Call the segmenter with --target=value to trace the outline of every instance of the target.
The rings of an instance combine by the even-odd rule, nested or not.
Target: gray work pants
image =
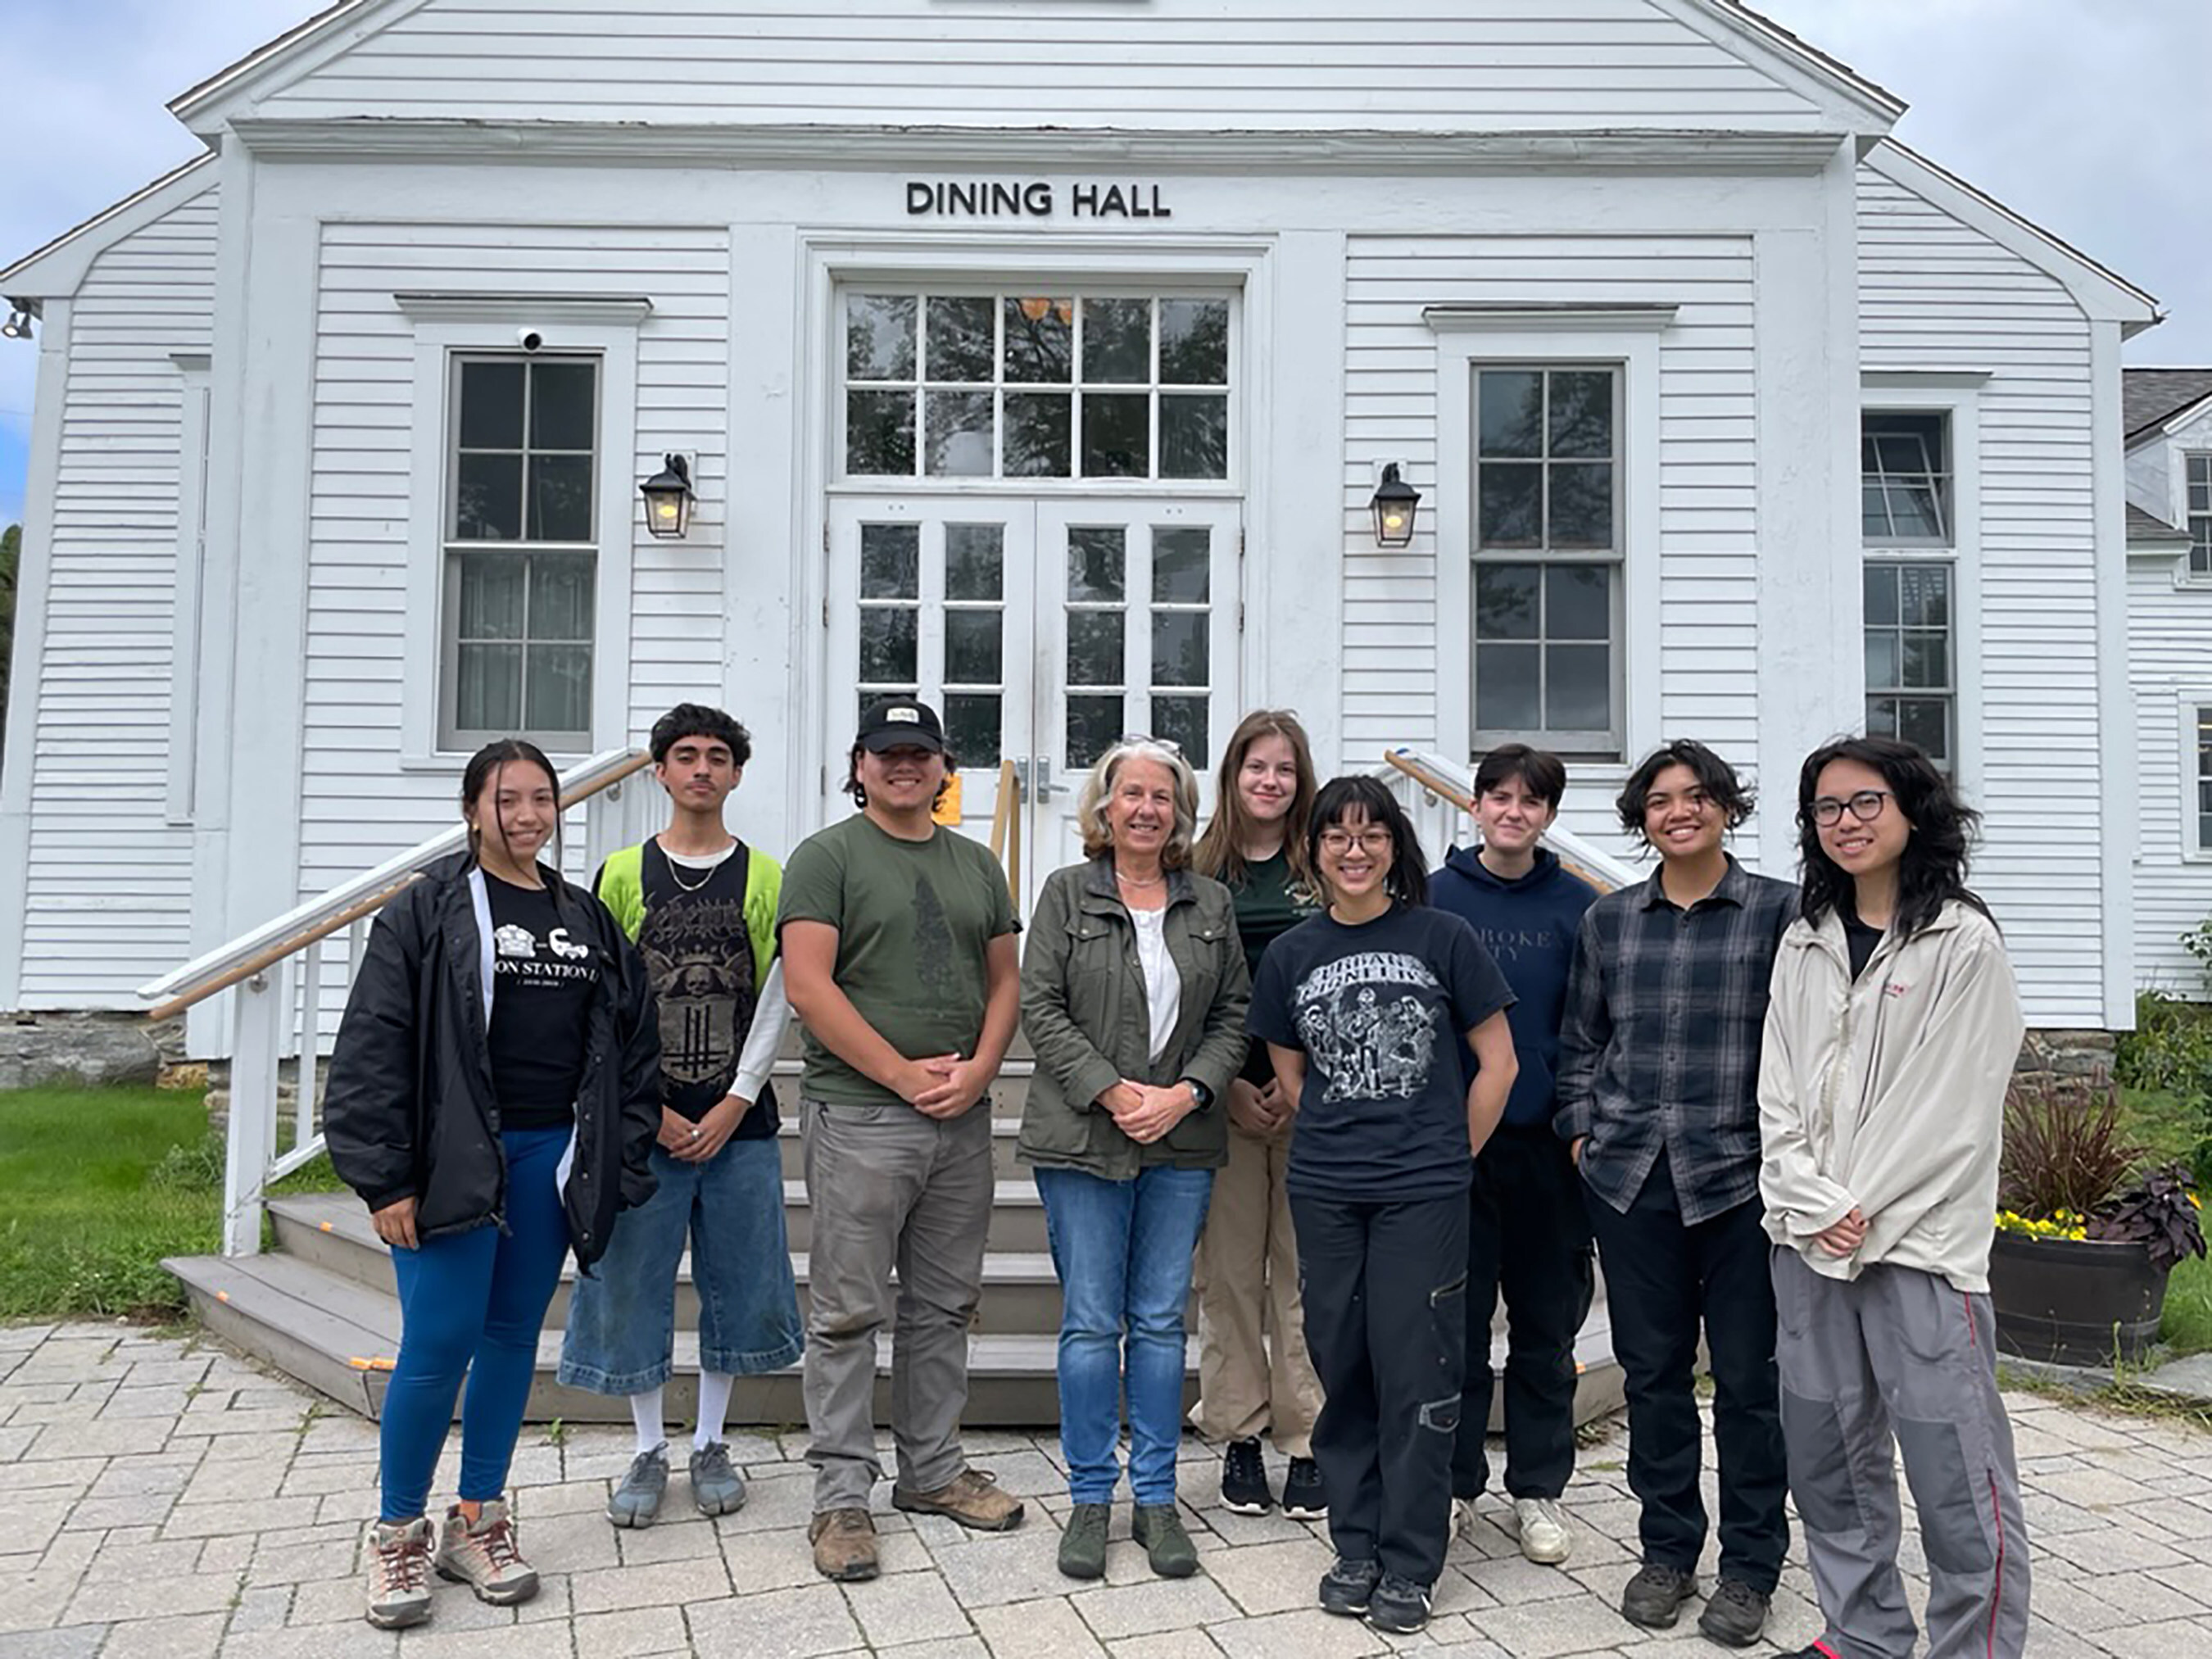
[[[1895,1561],[1902,1528],[1894,1464],[1900,1451],[1912,1492],[1929,1575],[1927,1659],[2019,1659],[2028,1629],[2029,1555],[2011,1433],[1995,1379],[1994,1316],[1986,1295],[1965,1293],[1923,1271],[1875,1265],[1849,1283],[1815,1274],[1793,1249],[1773,1249],[1782,1413],[1791,1488],[1805,1531],[1808,1559],[1827,1629],[1822,1641],[1838,1659],[1909,1659],[1917,1633]]]
[[[873,1404],[878,1334],[888,1322],[894,1330],[890,1418],[901,1488],[924,1492],[943,1487],[966,1468],[958,1430],[968,1395],[968,1332],[980,1297],[986,1242],[994,1196],[988,1097],[957,1119],[941,1123],[901,1103],[863,1107],[803,1101],[802,1136],[811,1222],[804,1397],[811,1442],[807,1458],[817,1468],[814,1510],[867,1507],[872,1486],[884,1474],[876,1452]]]

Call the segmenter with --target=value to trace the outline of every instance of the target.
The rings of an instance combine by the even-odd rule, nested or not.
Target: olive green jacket
[[[1118,894],[1109,857],[1058,870],[1048,878],[1030,924],[1022,973],[1021,1020],[1036,1057],[1017,1149],[1024,1164],[1078,1169],[1108,1180],[1132,1180],[1146,1165],[1216,1168],[1226,1160],[1226,1092],[1244,1061],[1249,980],[1228,889],[1215,880],[1183,871],[1170,872],[1164,941],[1182,981],[1176,1025],[1157,1064],[1150,1060],[1150,1016],[1133,922]],[[1214,1097],[1149,1146],[1133,1141],[1096,1101],[1122,1078],[1164,1087],[1188,1079],[1206,1085]]]

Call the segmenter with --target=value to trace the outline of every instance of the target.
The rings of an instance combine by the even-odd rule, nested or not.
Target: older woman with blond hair
[[[1197,811],[1196,778],[1172,744],[1129,738],[1110,747],[1093,769],[1079,805],[1086,859],[1048,878],[1030,923],[1022,975],[1022,1021],[1036,1055],[1018,1148],[1042,1195],[1064,1305],[1057,1357],[1062,1443],[1073,1504],[1058,1552],[1060,1571],[1074,1578],[1101,1577],[1118,1462],[1121,1396],[1127,1389],[1133,1535],[1161,1576],[1188,1577],[1198,1559],[1176,1507],[1176,1477],[1185,1376],[1185,1320],[1194,1248],[1204,1224],[1214,1174],[1227,1156],[1224,1097],[1244,1059],[1249,976],[1227,888],[1188,869]]]

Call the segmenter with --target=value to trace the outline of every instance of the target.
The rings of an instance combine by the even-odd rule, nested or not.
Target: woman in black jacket
[[[586,1268],[603,1252],[617,1211],[651,1194],[647,1155],[659,1117],[659,1039],[641,963],[606,910],[558,874],[558,782],[550,763],[533,744],[506,738],[480,750],[465,769],[461,794],[471,850],[434,864],[383,910],[370,934],[335,1045],[325,1105],[326,1141],[337,1172],[368,1203],[377,1234],[392,1248],[404,1329],[380,1421],[382,1508],[366,1548],[368,1622],[387,1629],[427,1618],[433,1548],[427,1494],[465,1371],[459,1501],[448,1510],[434,1566],[498,1606],[526,1601],[538,1588],[501,1496],[535,1370],[537,1339],[569,1248]],[[552,865],[536,860],[550,840]]]

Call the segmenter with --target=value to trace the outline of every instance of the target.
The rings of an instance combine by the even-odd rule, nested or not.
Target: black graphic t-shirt
[[[552,1128],[571,1124],[582,1071],[589,1005],[600,969],[586,939],[572,939],[549,891],[515,887],[485,872],[485,884],[493,925],[494,997],[488,1042],[501,1128]]]
[[[637,939],[656,998],[662,1047],[662,1098],[666,1108],[695,1122],[726,1097],[734,1081],[757,1003],[754,947],[744,910],[750,853],[741,842],[716,860],[673,860],[652,839],[641,848],[641,873],[644,913]],[[733,1138],[757,1139],[775,1134],[778,1121],[772,1087],[763,1086],[761,1097],[740,1121]]]
[[[1295,1122],[1285,1184],[1294,1193],[1343,1200],[1415,1200],[1444,1196],[1469,1186],[1472,1162],[1467,1127],[1465,1074],[1454,1051],[1472,1029],[1514,1002],[1513,993],[1471,928],[1456,915],[1395,904],[1379,919],[1348,927],[1322,913],[1289,930],[1267,950],[1254,993],[1249,1024],[1254,1036],[1306,1054],[1306,1074]]]

